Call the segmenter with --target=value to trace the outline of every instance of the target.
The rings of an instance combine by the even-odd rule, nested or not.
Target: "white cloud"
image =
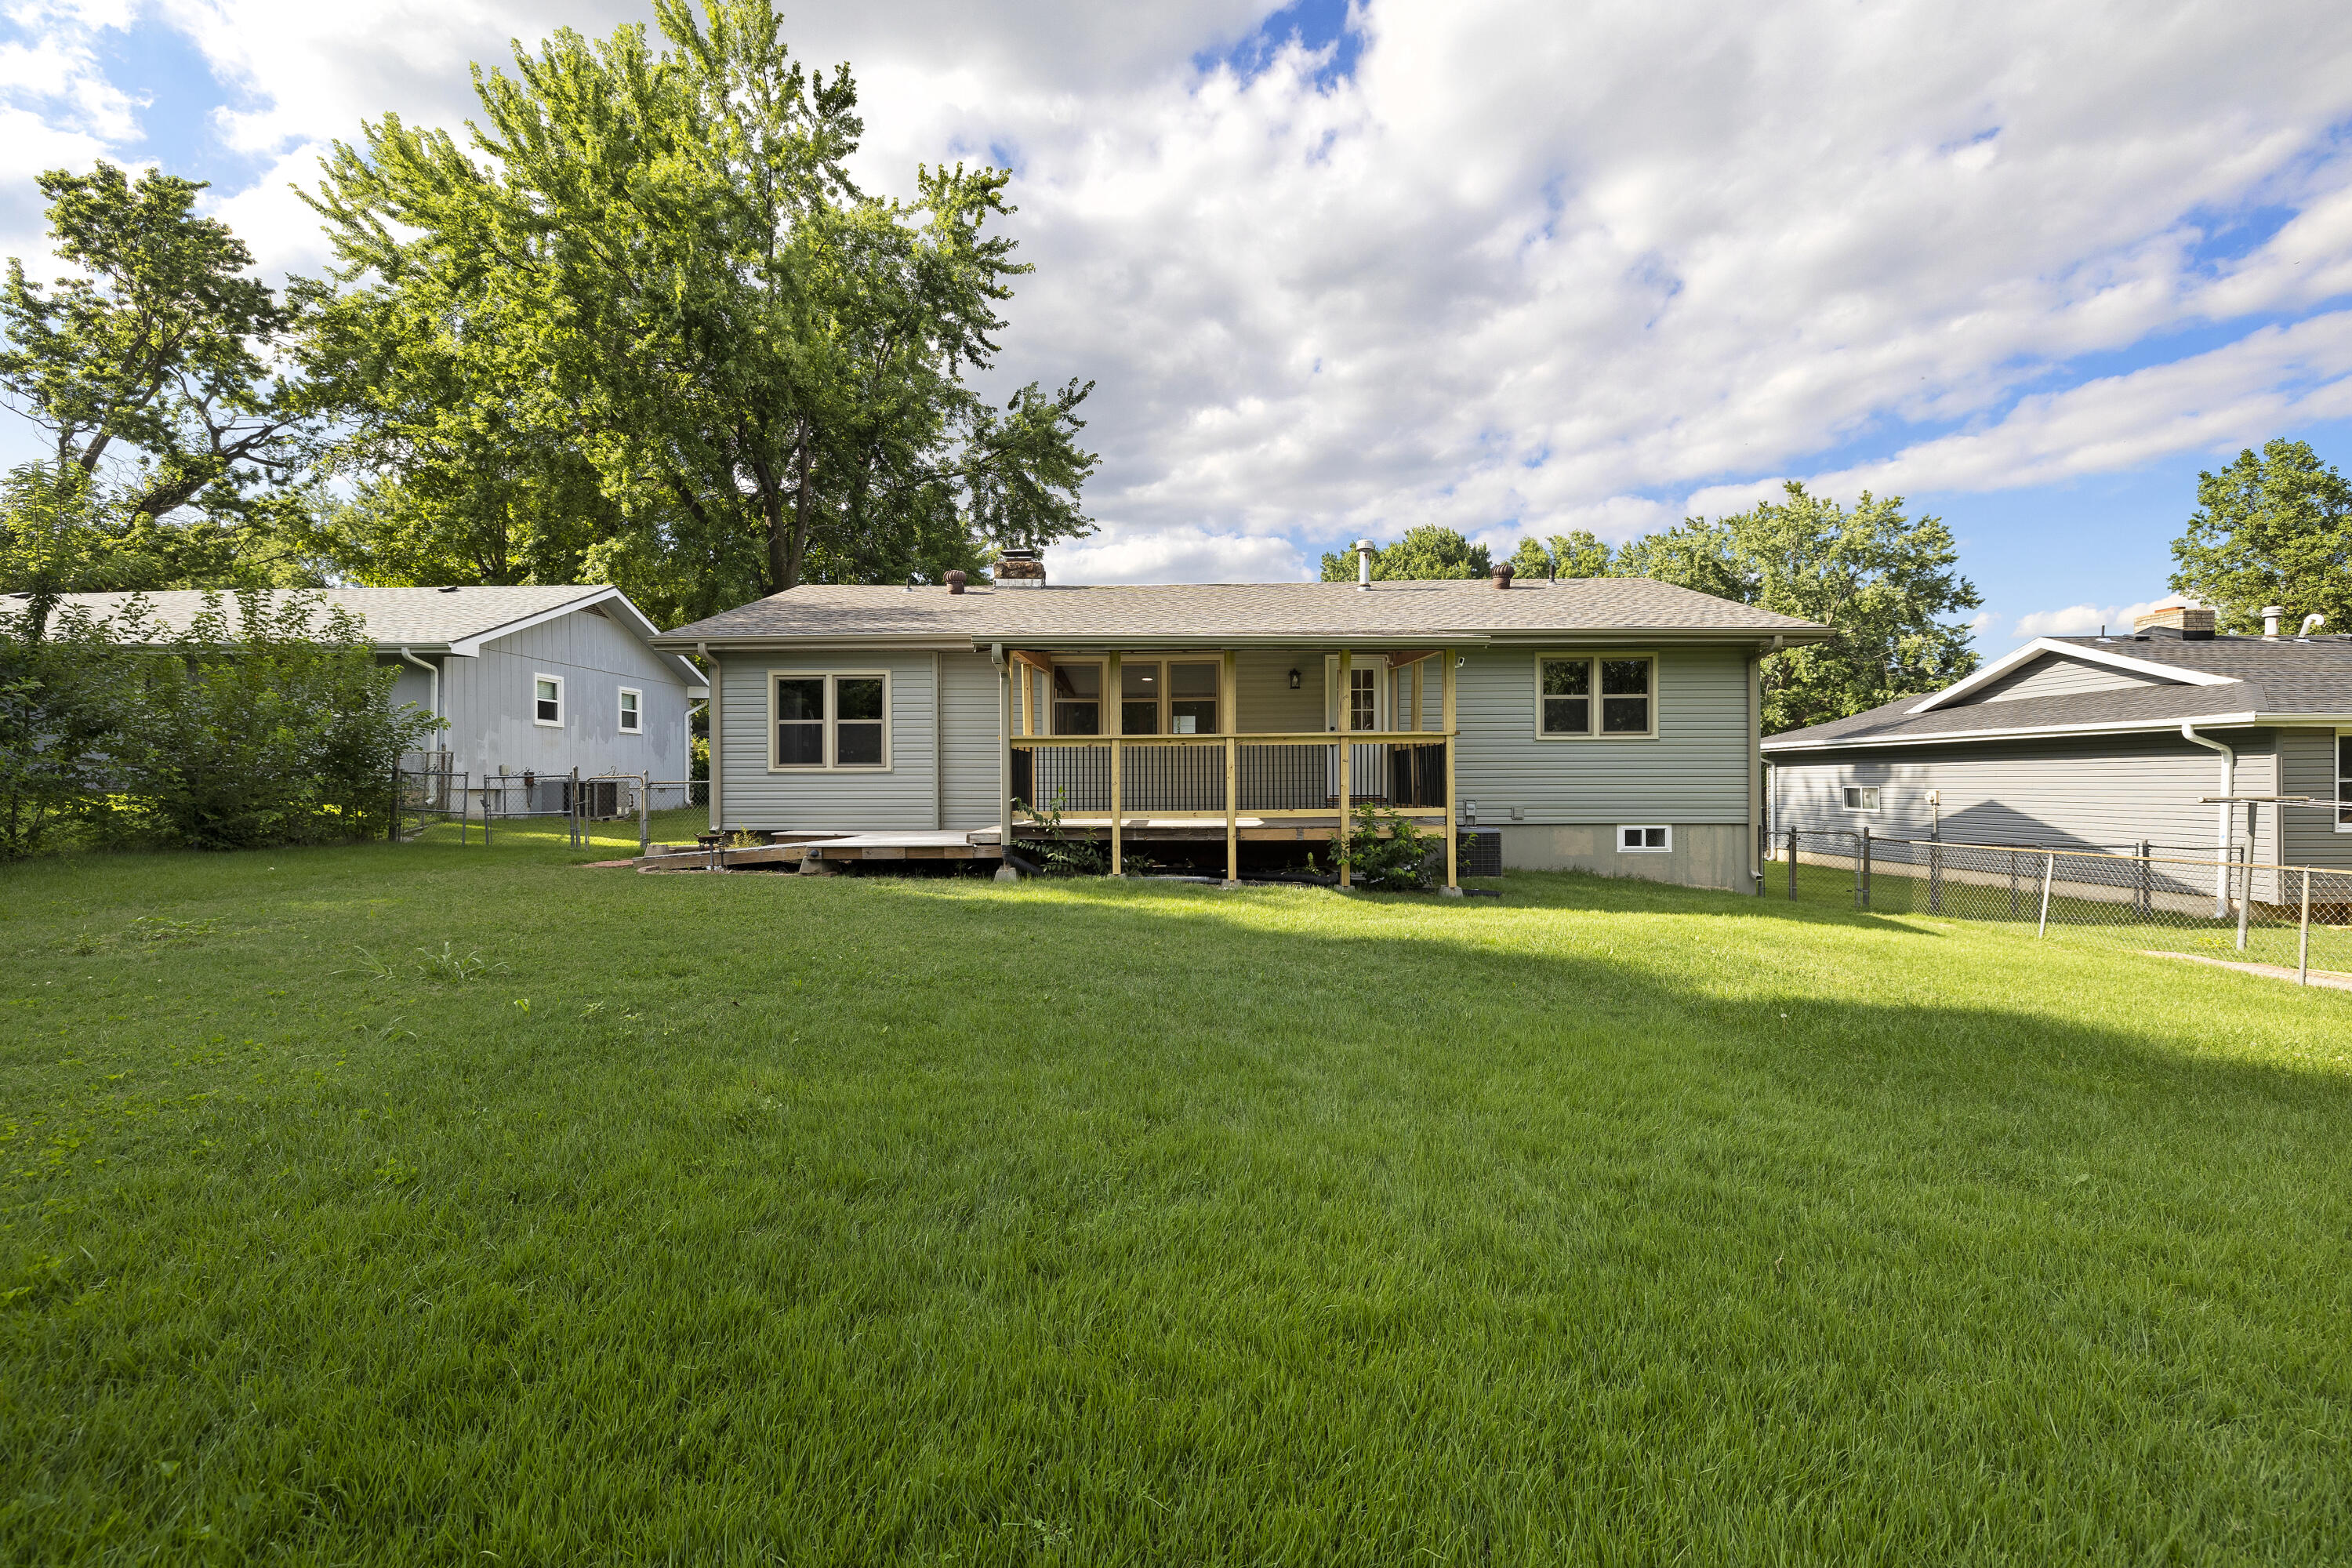
[[[856,65],[869,131],[860,177],[902,192],[917,161],[1009,156],[1024,260],[1001,379],[1097,377],[1088,437],[1105,458],[1087,501],[1105,532],[1055,556],[1110,581],[1148,574],[1297,575],[1335,542],[1440,521],[1492,543],[1582,526],[1617,539],[1694,511],[1734,510],[1802,472],[1836,489],[1998,489],[2120,468],[2352,412],[2352,311],[2329,309],[2352,285],[2352,14],[2296,0],[2179,11],[2151,26],[2138,5],[1895,1],[1858,12],[1842,0],[1677,11],[1481,0],[1423,8],[1370,0],[1353,78],[1323,79],[1324,58],[1285,49],[1248,80],[1190,62],[1247,34],[1270,0],[1212,0],[1156,7],[885,0],[788,14],[797,54]],[[594,35],[647,13],[622,0],[294,5],[284,0],[159,0],[240,97],[219,134],[269,169],[249,190],[215,195],[270,268],[318,264],[316,221],[284,187],[311,179],[318,150],[382,111],[455,127],[472,108],[464,66],[566,24]],[[68,162],[121,135],[126,100],[16,96]],[[39,48],[82,48],[97,14],[16,12]],[[2244,215],[2281,208],[2289,219],[2233,260],[2206,260],[2214,236]],[[2068,363],[2095,353],[2156,363],[2072,386]],[[2167,334],[2248,321],[2224,346],[2168,353]],[[1856,446],[1889,456],[1843,463],[1818,455]],[[0,239],[38,246],[19,220]]]
[[[1282,538],[1230,534],[1212,535],[1180,529],[1103,542],[1085,542],[1063,544],[1053,551],[1049,572],[1054,582],[1084,584],[1129,584],[1312,580],[1319,568]]]
[[[2161,599],[2124,605],[2077,605],[2061,609],[2031,613],[2018,618],[2013,632],[2014,639],[2022,641],[2040,637],[2091,635],[2105,629],[2111,631],[2129,630],[2136,617],[2155,609],[2158,605],[2187,603],[2174,595]]]

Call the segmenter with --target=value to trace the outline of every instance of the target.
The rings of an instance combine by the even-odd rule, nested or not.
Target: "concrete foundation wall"
[[[1667,852],[1622,852],[1616,848],[1618,825],[1531,826],[1502,825],[1502,858],[1507,869],[1578,870],[1748,893],[1756,890],[1748,865],[1750,856],[1744,825],[1677,824],[1673,826],[1673,848]]]

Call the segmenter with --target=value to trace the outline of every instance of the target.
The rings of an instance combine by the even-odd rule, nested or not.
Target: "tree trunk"
[[[803,567],[808,533],[814,455],[811,449],[809,426],[804,420],[800,423],[795,448],[797,470],[793,522],[780,591],[786,591],[798,585]]]

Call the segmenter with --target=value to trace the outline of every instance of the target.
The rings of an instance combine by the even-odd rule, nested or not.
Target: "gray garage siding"
[[[1743,824],[1748,820],[1747,763],[1748,739],[1747,659],[1738,650],[1654,647],[1657,658],[1657,740],[1538,741],[1535,652],[1485,650],[1472,652],[1457,677],[1457,718],[1464,732],[1456,770],[1457,796],[1477,801],[1481,825],[1507,825],[1514,806],[1527,824]]]
[[[2332,728],[2280,730],[2281,782],[2279,793],[2326,801],[2335,799],[2336,784],[2335,768],[2336,731]],[[2336,832],[2332,811],[2295,809],[2284,813],[2286,864],[2352,868],[2352,831]]]
[[[2215,841],[2217,807],[2199,801],[2220,791],[2220,756],[2168,731],[2152,734],[1992,742],[1841,752],[1827,758],[1774,762],[1769,773],[1773,829],[1860,829],[1895,836],[1927,836],[1937,815],[1925,798],[1929,790],[1942,792],[1942,828],[1947,838],[1988,843],[2119,847],[2142,841],[2199,849]],[[2234,793],[2274,793],[2269,731],[2213,731],[2240,754]],[[1843,789],[1849,785],[1876,785],[1883,794],[1877,813],[1851,812],[1843,805]]]
[[[1960,705],[2012,700],[2172,684],[2156,677],[2116,668],[2090,661],[2051,655],[2033,661],[1982,689]]]
[[[942,827],[970,829],[998,825],[1002,773],[996,750],[1000,717],[998,672],[986,655],[942,654],[940,658],[942,675]]]
[[[796,654],[735,655],[722,661],[724,736],[720,749],[721,807],[725,828],[818,831],[918,831],[934,828],[940,805],[936,774],[934,655],[929,652],[811,650]],[[890,679],[890,766],[887,771],[770,772],[768,683],[775,671],[888,671]]]

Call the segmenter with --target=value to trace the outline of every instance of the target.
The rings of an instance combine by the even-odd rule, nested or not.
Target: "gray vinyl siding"
[[[1002,773],[997,743],[1000,723],[998,672],[986,655],[945,654],[939,656],[941,668],[942,770],[941,827],[967,830],[998,825]]]
[[[645,774],[657,780],[683,780],[688,767],[685,721],[692,702],[676,665],[647,647],[632,631],[603,616],[578,610],[490,642],[476,657],[418,654],[441,668],[440,703],[448,725],[430,745],[451,752],[456,768],[478,777],[506,772]],[[542,672],[563,679],[563,720],[561,729],[533,723],[534,679]],[[430,699],[430,678],[393,655],[385,660],[402,671],[394,699],[425,708]],[[625,686],[640,692],[641,734],[628,735],[618,729],[618,693]]]
[[[941,803],[937,773],[935,656],[929,652],[811,649],[801,653],[736,654],[722,663],[724,736],[720,749],[722,826],[729,829],[801,831],[924,831],[935,827]],[[769,683],[774,672],[887,671],[889,675],[889,766],[887,771],[770,771]]]
[[[1942,833],[1952,841],[2117,849],[2140,842],[2205,851],[2216,843],[2218,807],[2201,799],[2221,793],[2221,756],[2170,731],[2145,734],[1985,742],[1849,752],[1775,761],[1769,771],[1772,829],[1869,829],[1892,836],[1927,836],[1937,822],[1927,793],[1940,791]],[[2231,794],[2278,794],[2272,731],[2210,731],[2239,753]],[[1882,809],[1869,813],[1846,809],[1842,793],[1848,784],[1878,787]],[[2275,812],[2264,809],[2256,858],[2276,855]],[[2243,834],[2248,812],[2239,807],[2232,831]]]
[[[1986,703],[2173,684],[2156,677],[2100,665],[2091,661],[2050,655],[2028,664],[1980,689],[1963,703]]]
[[[1538,740],[1535,650],[1482,650],[1471,653],[1457,677],[1457,720],[1463,733],[1456,766],[1456,798],[1477,801],[1479,824],[1745,824],[1748,819],[1748,717],[1747,657],[1734,649],[1676,647],[1669,644],[1626,649],[1656,657],[1656,739]]]
[[[2278,731],[2281,767],[2279,794],[2307,796],[2319,801],[2332,801],[2336,795],[2336,731],[2332,727]],[[2336,831],[2334,812],[2297,807],[2283,812],[2286,864],[2352,868],[2352,831]]]

